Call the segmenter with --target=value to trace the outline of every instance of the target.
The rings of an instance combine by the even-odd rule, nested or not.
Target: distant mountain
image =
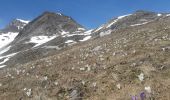
[[[20,19],[16,19],[14,20],[5,27],[4,29],[0,30],[0,54],[1,54],[6,51],[4,51],[4,47],[5,47],[12,42],[19,33],[29,22],[30,21],[25,21]]]
[[[30,22],[28,21],[27,21],[20,19],[14,19],[12,22],[7,25],[4,29],[0,30],[0,32],[5,32],[3,33],[10,32],[17,32],[21,31],[24,27],[25,26]]]

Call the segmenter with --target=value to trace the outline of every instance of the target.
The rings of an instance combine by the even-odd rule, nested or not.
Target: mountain
[[[19,33],[15,39],[15,40],[4,49],[1,52],[3,51],[2,57],[3,55],[3,62],[1,66],[12,66],[16,64],[21,64],[38,59],[43,58],[52,54],[58,50],[74,44],[78,42],[84,41],[90,39],[91,37],[89,33],[85,31],[86,29],[71,18],[62,14],[49,12],[44,12],[44,13],[36,18],[32,21],[27,24]],[[27,58],[24,57],[27,56]]]
[[[131,100],[135,98],[140,98],[146,100],[169,100],[170,86],[170,42],[170,14],[166,13],[159,13],[140,10],[128,15],[120,16],[112,19],[106,23],[93,30],[86,30],[83,26],[79,24],[70,17],[57,13],[46,12],[41,15],[30,22],[21,30],[13,41],[5,47],[0,56],[0,80],[0,99],[5,100],[74,100]]]
[[[30,23],[30,24],[26,26],[24,30],[21,31],[18,37],[27,37],[27,35],[55,35],[53,34],[58,35],[62,35],[62,32],[71,32],[69,33],[78,32],[76,33],[84,31],[85,29],[71,18],[67,16],[61,15],[63,14],[58,14],[50,12],[46,12],[44,13],[31,22]]]
[[[94,34],[98,34],[98,35],[102,36],[110,34],[111,32],[115,30],[129,27],[138,26],[150,23],[151,22],[158,20],[161,18],[163,18],[167,16],[167,14],[165,13],[158,13],[146,11],[140,10],[136,11],[135,13],[126,15],[120,16],[116,18],[111,19],[108,23],[104,24],[98,28],[93,31]]]
[[[28,21],[27,21],[19,19],[16,19],[14,20],[10,23],[3,29],[0,30],[0,44],[1,42],[0,47],[0,54],[4,53],[6,50],[7,49],[5,49],[7,45],[11,43],[19,33],[24,27],[26,25],[30,22]],[[7,48],[8,50],[8,47]]]
[[[14,19],[12,22],[7,25],[4,29],[0,30],[0,32],[5,32],[3,33],[12,32],[20,32],[24,27],[26,25],[30,22],[28,21],[27,21],[20,19]]]

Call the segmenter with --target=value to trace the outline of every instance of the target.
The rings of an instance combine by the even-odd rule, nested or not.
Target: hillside
[[[0,69],[0,96],[1,100],[136,100],[131,98],[136,95],[139,99],[142,92],[147,97],[143,100],[170,100],[170,16],[166,14],[160,16],[156,13],[153,15],[149,13],[145,15],[145,19],[153,21],[145,22],[138,24],[144,17],[139,17],[140,20],[131,20],[135,15],[131,17],[126,17],[122,19],[117,22],[110,24],[113,27],[107,27],[107,23],[101,28],[94,29],[90,35],[94,37],[89,40],[84,42],[78,42],[73,45],[65,47],[59,50],[54,50],[47,56],[40,59],[36,59],[25,63],[17,64],[13,66]],[[102,32],[107,33],[101,36],[101,31]],[[112,30],[108,33],[107,35],[108,30]],[[112,28],[115,26],[117,28]],[[123,23],[127,23],[126,25]],[[27,55],[31,55],[31,53]]]

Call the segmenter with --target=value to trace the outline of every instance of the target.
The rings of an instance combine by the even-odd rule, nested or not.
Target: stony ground
[[[146,100],[170,100],[170,20],[165,19],[161,20],[147,24],[142,26],[130,27],[123,29],[114,31],[111,35],[81,43],[65,49],[61,51],[55,55],[42,59],[25,64],[3,69],[0,70],[0,100],[131,100],[131,97],[136,95],[138,99],[140,98],[139,93],[144,92],[146,96]]]

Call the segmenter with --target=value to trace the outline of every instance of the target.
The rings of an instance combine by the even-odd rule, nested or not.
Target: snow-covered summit
[[[17,17],[16,21],[17,20],[24,23],[28,24],[30,21],[26,20],[18,19]]]

